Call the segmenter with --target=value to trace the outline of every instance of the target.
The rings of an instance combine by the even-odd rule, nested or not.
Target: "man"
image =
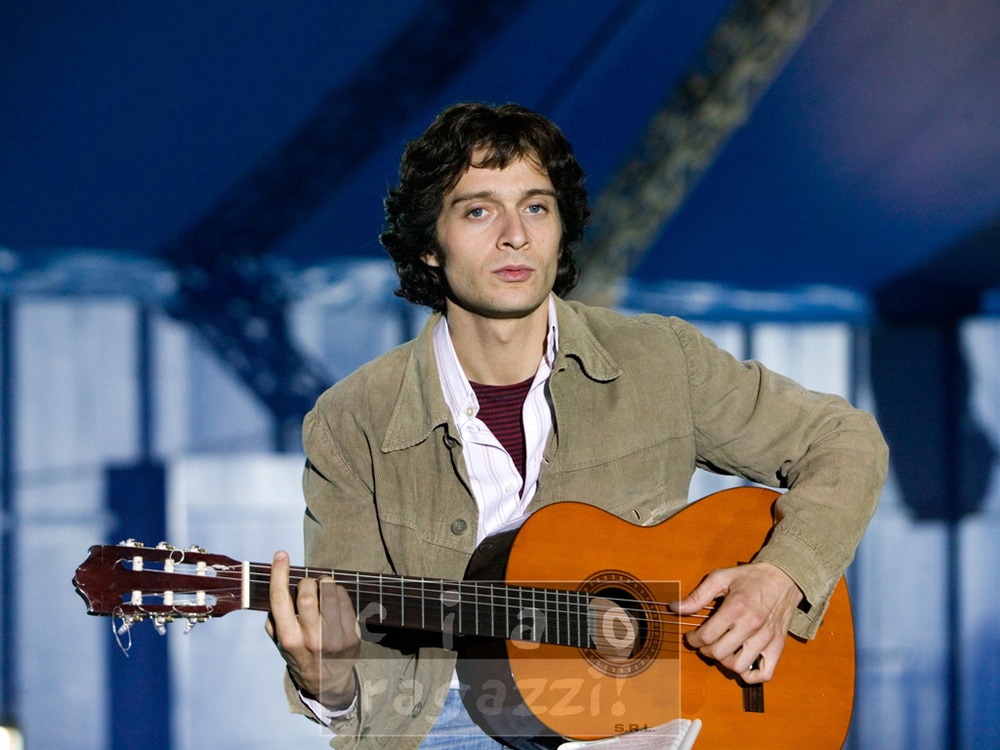
[[[359,369],[326,392],[304,421],[306,558],[309,567],[460,579],[472,552],[485,536],[548,504],[571,499],[591,503],[634,523],[655,524],[684,506],[695,466],[789,488],[779,503],[779,523],[754,563],[712,572],[673,609],[691,614],[721,596],[724,602],[686,642],[752,684],[774,676],[788,632],[813,635],[833,587],[847,565],[875,507],[886,473],[887,451],[873,420],[838,397],[812,393],[754,363],[738,363],[681,320],[652,316],[631,317],[559,299],[576,284],[574,252],[588,216],[584,176],[561,132],[549,120],[519,107],[463,104],[446,109],[402,155],[399,183],[386,200],[387,227],[381,238],[400,274],[400,295],[436,311],[417,338]],[[304,580],[291,598],[286,554],[274,558],[269,630],[288,666],[287,688],[292,707],[332,727],[334,746],[417,747],[430,729],[424,748],[444,731],[441,722],[469,722],[455,702],[452,653],[418,639],[363,640],[352,602],[341,586]],[[447,738],[440,747],[497,747],[474,727],[465,746]]]

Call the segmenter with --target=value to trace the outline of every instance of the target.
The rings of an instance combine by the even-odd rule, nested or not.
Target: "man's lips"
[[[523,265],[508,265],[494,271],[494,274],[502,280],[511,282],[522,281],[526,279],[531,275],[532,271],[530,267]]]

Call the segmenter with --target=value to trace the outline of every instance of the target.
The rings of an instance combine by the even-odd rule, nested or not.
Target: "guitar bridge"
[[[764,713],[764,684],[751,684],[753,685],[744,684],[742,688],[743,708],[744,712]]]

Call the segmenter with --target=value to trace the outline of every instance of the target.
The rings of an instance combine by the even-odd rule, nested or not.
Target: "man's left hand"
[[[683,599],[670,605],[674,613],[686,615],[695,614],[722,596],[722,602],[706,621],[686,635],[688,645],[735,673],[747,683],[761,683],[771,679],[780,658],[795,609],[803,598],[803,592],[784,571],[766,561],[712,571]]]

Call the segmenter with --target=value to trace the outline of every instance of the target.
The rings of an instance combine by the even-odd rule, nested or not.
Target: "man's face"
[[[486,318],[515,318],[527,316],[539,309],[546,300],[555,282],[562,229],[555,192],[551,181],[531,159],[511,162],[505,169],[469,168],[444,198],[436,227],[440,253],[426,253],[423,259],[428,265],[442,267],[451,292],[446,304],[448,315],[467,313]]]

